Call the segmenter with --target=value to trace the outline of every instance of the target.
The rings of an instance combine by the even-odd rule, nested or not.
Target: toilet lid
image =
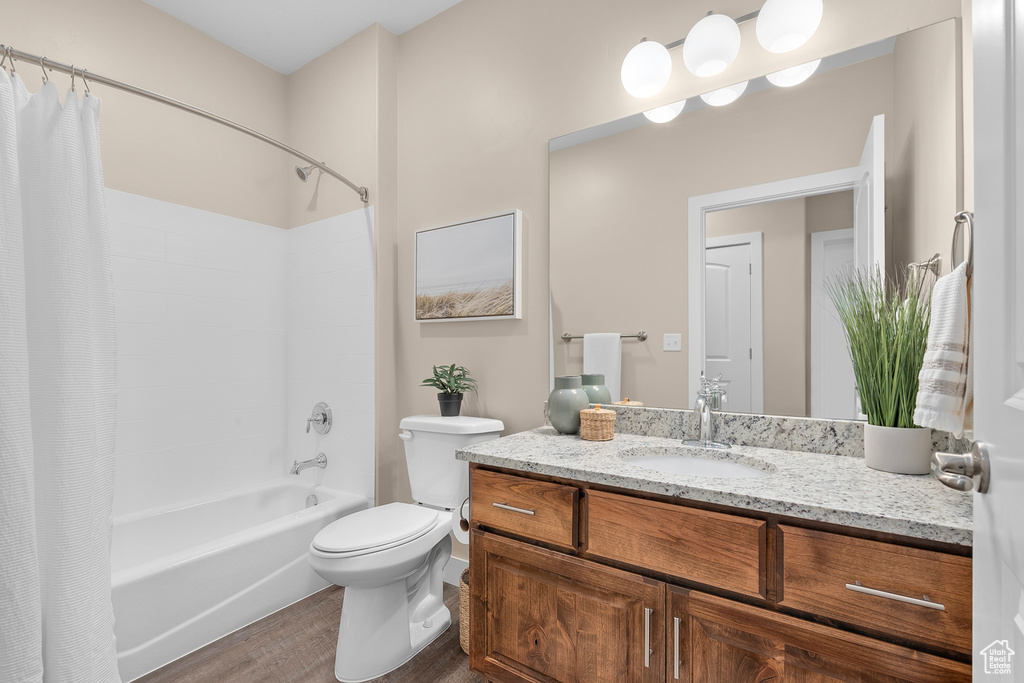
[[[313,540],[313,546],[321,551],[335,553],[349,553],[396,545],[402,542],[421,535],[434,526],[438,518],[438,512],[430,508],[404,503],[391,503],[358,512],[344,517],[332,523],[320,531]]]

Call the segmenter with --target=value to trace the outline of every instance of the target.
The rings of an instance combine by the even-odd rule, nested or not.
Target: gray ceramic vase
[[[583,388],[580,376],[555,377],[555,388],[548,397],[548,417],[551,424],[558,432],[565,434],[573,434],[578,433],[580,426],[580,411],[589,407],[590,400]]]
[[[582,374],[581,379],[584,391],[588,395],[590,403],[595,404],[611,404],[612,402],[610,391],[605,384],[605,374]]]

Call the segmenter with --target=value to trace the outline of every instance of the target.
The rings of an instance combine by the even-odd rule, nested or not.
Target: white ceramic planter
[[[865,460],[868,467],[878,470],[901,474],[930,474],[932,449],[931,430],[926,428],[906,428],[884,427],[866,424],[864,434]]]

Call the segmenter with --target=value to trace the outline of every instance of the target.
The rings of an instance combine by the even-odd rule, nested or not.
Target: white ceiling
[[[283,74],[289,74],[378,21],[397,36],[456,4],[460,0],[143,0],[148,3]]]

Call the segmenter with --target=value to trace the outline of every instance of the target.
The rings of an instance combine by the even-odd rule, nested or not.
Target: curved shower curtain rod
[[[37,65],[43,68],[71,75],[73,79],[78,76],[87,82],[98,83],[171,106],[221,124],[260,140],[297,157],[337,179],[359,194],[362,203],[368,203],[368,191],[366,187],[358,186],[323,163],[271,137],[226,118],[172,98],[79,68],[50,60],[44,57],[28,53],[0,44],[0,50],[9,58]]]

